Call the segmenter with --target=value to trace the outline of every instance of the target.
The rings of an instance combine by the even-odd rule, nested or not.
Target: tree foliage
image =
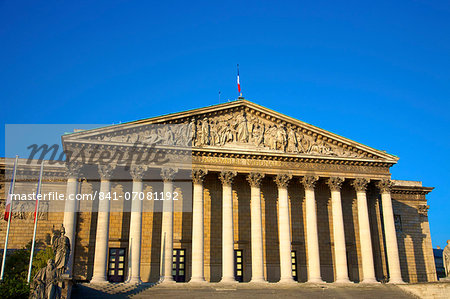
[[[27,283],[27,278],[29,265],[29,261],[31,249],[31,241],[25,248],[16,250],[10,254],[8,254],[5,263],[5,267],[4,278],[2,282],[0,282],[0,298],[10,299],[11,298],[22,299],[28,298],[30,290],[29,286]],[[49,246],[44,249],[34,253],[32,272],[31,280],[37,272],[37,271],[46,266],[47,260],[51,258],[54,259],[54,253],[51,247]]]

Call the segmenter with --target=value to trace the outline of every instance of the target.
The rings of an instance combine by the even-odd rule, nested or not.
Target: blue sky
[[[429,212],[433,244],[443,247],[446,239],[450,239],[448,215],[450,208],[449,170],[450,84],[450,7],[449,1],[381,1],[363,3],[359,1],[220,1],[0,1],[0,98],[3,124],[31,123],[48,124],[111,124],[216,104],[220,89],[222,101],[236,98],[236,63],[240,64],[241,85],[246,98],[259,104],[370,146],[387,151],[400,157],[399,163],[392,168],[393,179],[422,180],[425,186],[437,187],[428,197],[431,208]],[[4,133],[2,129],[0,139],[4,142]]]

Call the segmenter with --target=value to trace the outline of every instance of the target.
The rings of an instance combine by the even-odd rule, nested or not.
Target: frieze
[[[344,165],[346,164],[324,164],[318,163],[296,162],[273,160],[251,159],[239,158],[215,157],[203,156],[194,156],[192,160],[192,164],[207,164],[221,166],[246,167],[257,167],[273,169],[277,168],[282,169],[298,170],[303,171],[343,172],[359,174],[363,173],[377,175],[390,175],[389,168],[383,168],[372,166]]]
[[[254,151],[265,151],[279,153],[299,154],[314,157],[318,156],[358,159],[381,160],[379,156],[333,138],[318,133],[294,123],[288,123],[275,117],[262,114],[258,111],[243,106],[238,108],[219,111],[207,114],[192,115],[182,118],[169,120],[136,126],[123,128],[119,127],[115,130],[85,137],[85,139],[102,142],[126,143],[130,144],[139,143],[144,144],[189,147],[206,149],[213,148],[244,149]]]

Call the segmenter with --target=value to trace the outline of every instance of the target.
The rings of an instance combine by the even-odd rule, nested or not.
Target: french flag
[[[237,64],[237,82],[238,92],[241,93],[241,90],[239,76],[239,64]]]
[[[16,157],[16,158],[13,169],[13,174],[11,180],[11,182],[8,195],[6,200],[5,207],[4,219],[5,221],[9,221],[10,214],[11,214],[12,194],[14,192],[14,188],[15,180],[16,170],[18,159],[18,157]]]

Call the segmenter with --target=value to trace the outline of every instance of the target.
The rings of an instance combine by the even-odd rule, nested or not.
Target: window
[[[110,248],[109,251],[108,275],[108,281],[113,282],[122,282],[124,281],[125,271],[125,248]]]
[[[298,281],[298,275],[297,260],[296,251],[292,250],[294,251],[291,251],[291,257],[292,273],[293,279],[296,281]]]
[[[244,269],[243,268],[243,250],[238,250],[240,249],[236,250],[235,251],[235,277],[236,281],[241,282],[243,282],[243,273]]]
[[[185,249],[174,249],[173,252],[173,262],[172,273],[173,279],[177,282],[185,282],[186,273],[185,264],[186,266],[185,257],[185,253],[186,253]]]

